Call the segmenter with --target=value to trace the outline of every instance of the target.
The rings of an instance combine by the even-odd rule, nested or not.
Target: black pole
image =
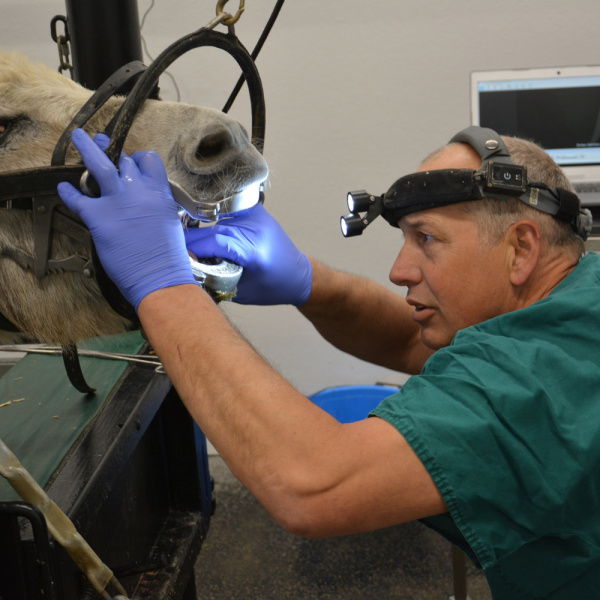
[[[142,61],[142,49],[137,0],[66,0],[67,20],[70,41],[74,80],[91,90],[96,89],[115,71],[126,63],[136,60]]]

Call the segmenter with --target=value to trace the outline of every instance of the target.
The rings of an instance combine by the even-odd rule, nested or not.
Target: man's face
[[[449,345],[457,331],[513,309],[506,248],[502,240],[495,245],[481,243],[478,230],[473,220],[459,204],[417,212],[404,217],[398,222],[406,240],[390,272],[390,279],[394,284],[408,287],[407,302],[414,308],[412,316],[421,328],[422,341],[430,348],[437,349]],[[461,144],[445,151],[442,155],[427,161],[420,166],[419,171],[455,168],[478,169],[482,161],[470,146]]]

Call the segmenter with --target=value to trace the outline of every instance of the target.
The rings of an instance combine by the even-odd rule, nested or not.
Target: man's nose
[[[391,282],[399,286],[411,287],[420,282],[421,278],[421,272],[414,257],[405,243],[398,255],[392,266],[389,276]]]

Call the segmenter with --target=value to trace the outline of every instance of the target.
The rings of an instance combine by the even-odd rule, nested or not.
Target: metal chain
[[[70,39],[68,29],[66,17],[60,15],[54,17],[51,22],[51,35],[53,40],[57,43],[59,56],[59,64],[58,71],[62,74],[64,70],[69,70],[71,78],[73,80],[73,66],[70,62],[70,48],[69,43]],[[58,35],[56,25],[59,21],[63,23],[64,27],[64,35]]]
[[[65,36],[59,36],[57,42],[60,62],[58,70],[61,73],[66,70],[69,70],[71,78],[73,80],[73,66],[69,63],[70,55],[70,50],[68,40]]]

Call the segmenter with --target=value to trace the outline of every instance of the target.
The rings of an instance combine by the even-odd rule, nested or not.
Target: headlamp
[[[341,217],[340,224],[344,237],[351,237],[362,234],[362,232],[370,222],[382,213],[383,209],[383,196],[377,196],[370,194],[364,190],[360,190],[347,193],[347,204],[351,214]],[[359,213],[366,213],[362,217]]]
[[[488,197],[495,198],[515,197],[530,206],[569,224],[582,239],[586,240],[592,228],[592,216],[589,209],[582,209],[579,198],[573,193],[559,188],[551,189],[543,183],[528,180],[526,167],[515,164],[501,138],[494,130],[473,126],[458,133],[449,142],[468,142],[482,157],[482,166],[476,171],[468,169],[448,169],[414,173],[398,179],[383,196],[370,195],[363,190],[348,193],[349,215],[342,217],[342,232],[347,237],[360,234],[367,225],[380,214],[393,226],[398,227],[398,220],[410,213]]]

